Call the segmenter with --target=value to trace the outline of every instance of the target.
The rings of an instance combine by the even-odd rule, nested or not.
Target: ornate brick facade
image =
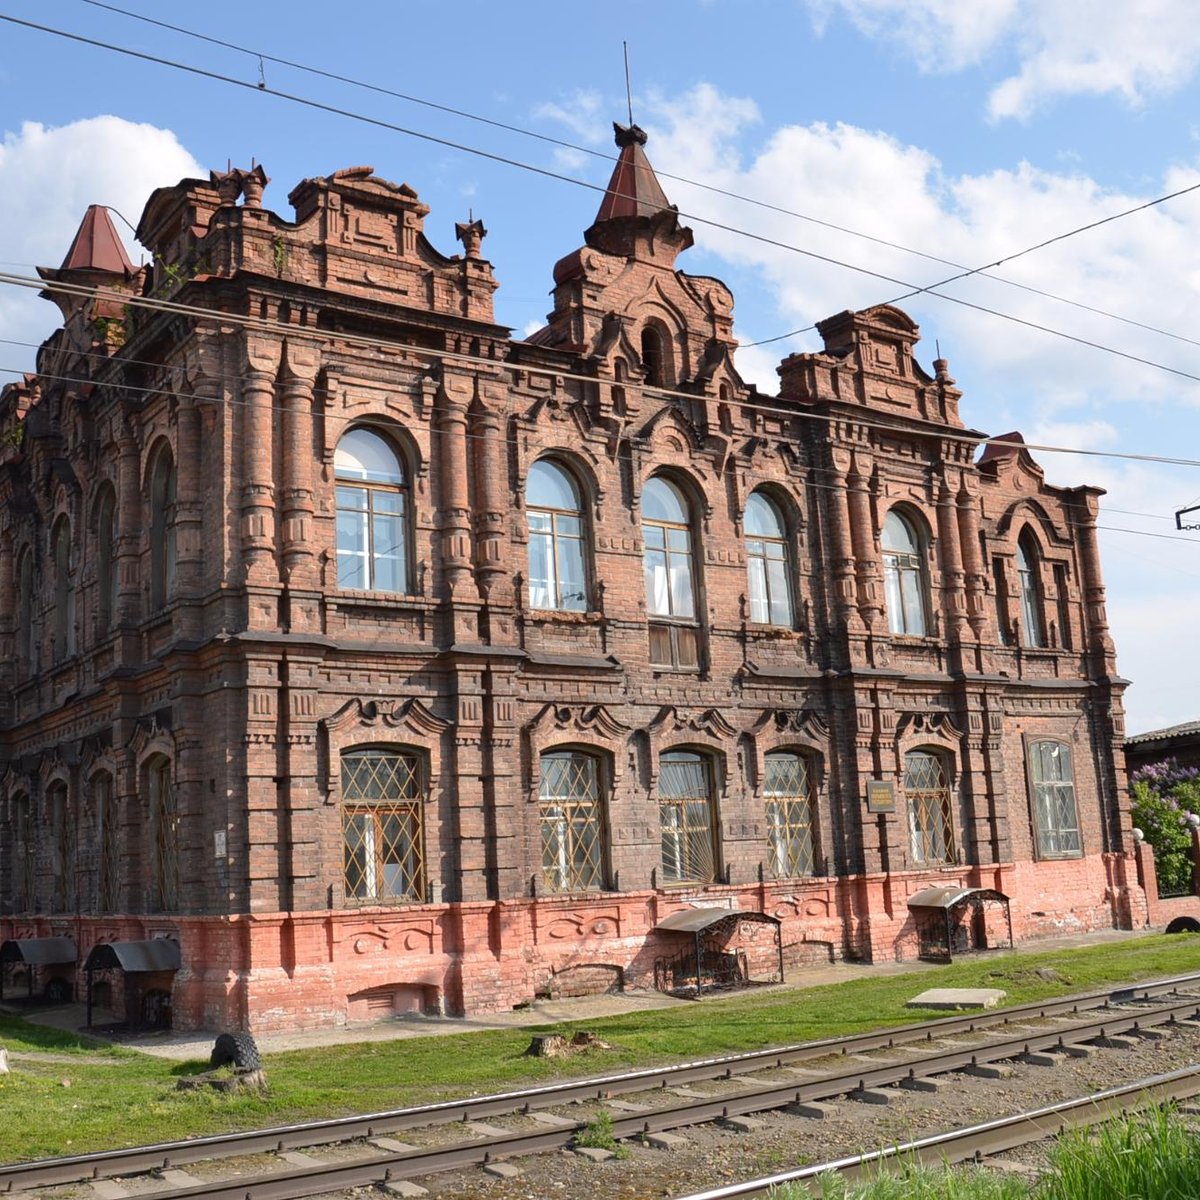
[[[1097,489],[1051,487],[1015,435],[998,447],[964,426],[946,362],[918,365],[915,324],[895,307],[842,313],[819,325],[826,348],[781,363],[779,396],[759,394],[737,375],[729,290],[675,266],[691,239],[653,177],[638,130],[619,130],[620,164],[583,247],[557,262],[549,324],[523,342],[495,323],[481,222],[457,226],[464,253],[448,258],[426,240],[418,195],[357,167],[299,184],[290,221],[262,207],[262,168],[185,181],[152,195],[138,229],[154,266],[134,271],[100,208],[91,211],[62,269],[42,272],[65,323],[40,349],[38,371],[0,396],[0,938],[69,934],[84,956],[95,942],[172,935],[182,948],[172,996],[176,1026],[307,1027],[416,1006],[471,1013],[502,1010],[535,994],[652,983],[677,950],[655,924],[687,904],[723,905],[779,918],[786,963],[913,956],[917,941],[906,898],[935,882],[995,888],[1009,895],[1017,937],[1143,921],[1124,788],[1115,765],[1123,717],[1096,543]]]

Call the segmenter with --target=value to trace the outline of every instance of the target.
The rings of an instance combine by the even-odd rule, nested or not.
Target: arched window
[[[1027,529],[1018,540],[1016,557],[1022,619],[1022,642],[1029,647],[1043,647],[1045,643],[1042,597],[1039,574],[1039,558],[1036,543]]]
[[[117,532],[116,523],[115,493],[111,487],[105,486],[100,492],[96,506],[96,545],[97,631],[102,634],[110,629],[116,608],[117,586],[117,575],[114,556]]]
[[[915,750],[905,754],[904,789],[908,805],[912,860],[918,865],[935,865],[955,862],[957,856],[954,833],[951,794],[942,755],[926,750]]]
[[[594,756],[580,751],[558,751],[541,755],[539,797],[542,853],[542,882],[548,892],[569,892],[595,890],[604,887],[604,824],[600,790],[599,764]]]
[[[53,839],[52,850],[52,878],[51,911],[57,912],[69,911],[73,906],[75,875],[75,853],[74,822],[66,784],[58,780],[47,789],[47,805]]]
[[[33,558],[31,550],[27,549],[20,554],[17,571],[18,588],[17,609],[16,654],[21,670],[27,675],[34,673],[37,641],[34,625],[33,582]]]
[[[699,668],[699,654],[691,526],[689,507],[681,491],[665,478],[655,477],[646,482],[642,498],[642,525],[644,544],[644,572],[650,623],[650,660],[653,665],[693,670]]]
[[[118,834],[112,776],[104,771],[94,774],[90,782],[91,799],[95,819],[97,867],[95,897],[95,907],[98,912],[112,912],[117,909],[119,860],[118,855]]]
[[[174,459],[169,447],[164,444],[156,454],[151,467],[149,481],[150,509],[150,609],[155,610],[162,608],[170,598],[174,589],[176,568],[176,529],[175,525],[176,485],[176,471]]]
[[[13,801],[13,843],[11,849],[11,874],[14,911],[18,913],[31,912],[35,907],[35,849],[32,808],[28,794],[18,794]]]
[[[1034,821],[1034,830],[1039,858],[1078,857],[1082,852],[1078,815],[1075,796],[1071,747],[1066,743],[1048,740],[1039,740],[1028,743],[1027,755]]]
[[[353,428],[340,439],[335,454],[338,584],[342,588],[403,593],[409,591],[408,493],[405,475],[399,457],[385,437],[364,427]]]
[[[526,489],[526,506],[529,535],[529,603],[533,609],[584,611],[587,607],[587,595],[584,550],[584,519],[578,489],[569,472],[551,460],[543,459],[534,463],[529,472]]]
[[[750,620],[755,623],[789,627],[793,626],[793,611],[789,580],[786,534],[783,518],[774,502],[760,492],[754,492],[747,502],[744,519],[749,588]]]
[[[178,833],[179,815],[177,798],[170,761],[161,754],[150,761],[147,772],[151,835],[153,839],[150,907],[152,911],[170,912],[177,908],[179,896],[179,840]]]
[[[667,387],[670,382],[667,369],[667,349],[665,336],[662,330],[652,325],[647,325],[642,328],[640,343],[642,363],[645,374],[645,383],[657,387]]]
[[[893,634],[924,637],[927,632],[927,592],[922,561],[920,539],[910,519],[893,509],[885,517],[881,541],[883,556],[885,588],[889,627]]]
[[[814,803],[809,765],[805,756],[792,752],[771,753],[765,757],[764,794],[767,819],[771,874],[777,878],[813,875],[816,871]]]
[[[55,657],[58,662],[75,653],[75,625],[76,605],[73,556],[72,552],[70,523],[66,516],[61,516],[54,525],[52,539],[52,552],[54,564],[55,632],[54,649]]]
[[[378,748],[365,748],[344,753],[341,758],[342,809],[344,857],[344,892],[347,903],[379,903],[397,901],[426,901],[423,818],[424,786],[421,759],[410,753]]]
[[[713,883],[717,877],[717,850],[711,763],[708,758],[695,752],[673,751],[660,755],[659,796],[663,883]]]

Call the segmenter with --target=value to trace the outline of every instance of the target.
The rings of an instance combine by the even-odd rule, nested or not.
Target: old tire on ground
[[[1186,933],[1200,933],[1200,920],[1191,916],[1180,916],[1171,920],[1166,927],[1165,932],[1169,934]]]
[[[228,1065],[239,1068],[260,1069],[262,1065],[256,1042],[251,1034],[244,1032],[220,1034],[217,1038],[210,1057],[210,1067],[214,1069]]]

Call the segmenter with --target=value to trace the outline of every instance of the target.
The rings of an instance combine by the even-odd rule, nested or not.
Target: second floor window
[[[699,665],[699,650],[696,626],[697,605],[689,507],[680,490],[670,481],[657,477],[647,481],[642,498],[645,585],[650,622],[650,658],[651,664],[686,669],[696,669]]]
[[[1023,644],[1032,647],[1042,647],[1046,644],[1042,614],[1042,596],[1038,571],[1039,561],[1036,550],[1028,534],[1023,534],[1018,541],[1016,559],[1021,608],[1021,631]]]
[[[911,636],[925,636],[927,632],[927,612],[926,589],[918,534],[908,518],[893,510],[886,515],[881,538],[887,611],[890,631],[895,634]]]
[[[526,507],[529,535],[529,604],[533,609],[583,611],[587,609],[587,592],[585,580],[584,520],[577,486],[566,470],[553,461],[541,460],[531,466],[526,487]]]
[[[335,454],[338,587],[349,589],[407,592],[409,579],[408,524],[406,480],[399,458],[385,437],[365,428],[353,428],[339,440]]]
[[[750,619],[753,623],[790,627],[793,623],[793,611],[788,575],[788,558],[784,523],[778,508],[768,497],[756,492],[750,496],[745,510],[744,525],[748,572]]]

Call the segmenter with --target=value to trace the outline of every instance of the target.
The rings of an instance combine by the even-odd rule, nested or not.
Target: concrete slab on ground
[[[1000,989],[976,988],[935,988],[926,990],[908,1001],[905,1007],[957,1010],[985,1009],[995,1007],[1006,998],[1007,993]]]

